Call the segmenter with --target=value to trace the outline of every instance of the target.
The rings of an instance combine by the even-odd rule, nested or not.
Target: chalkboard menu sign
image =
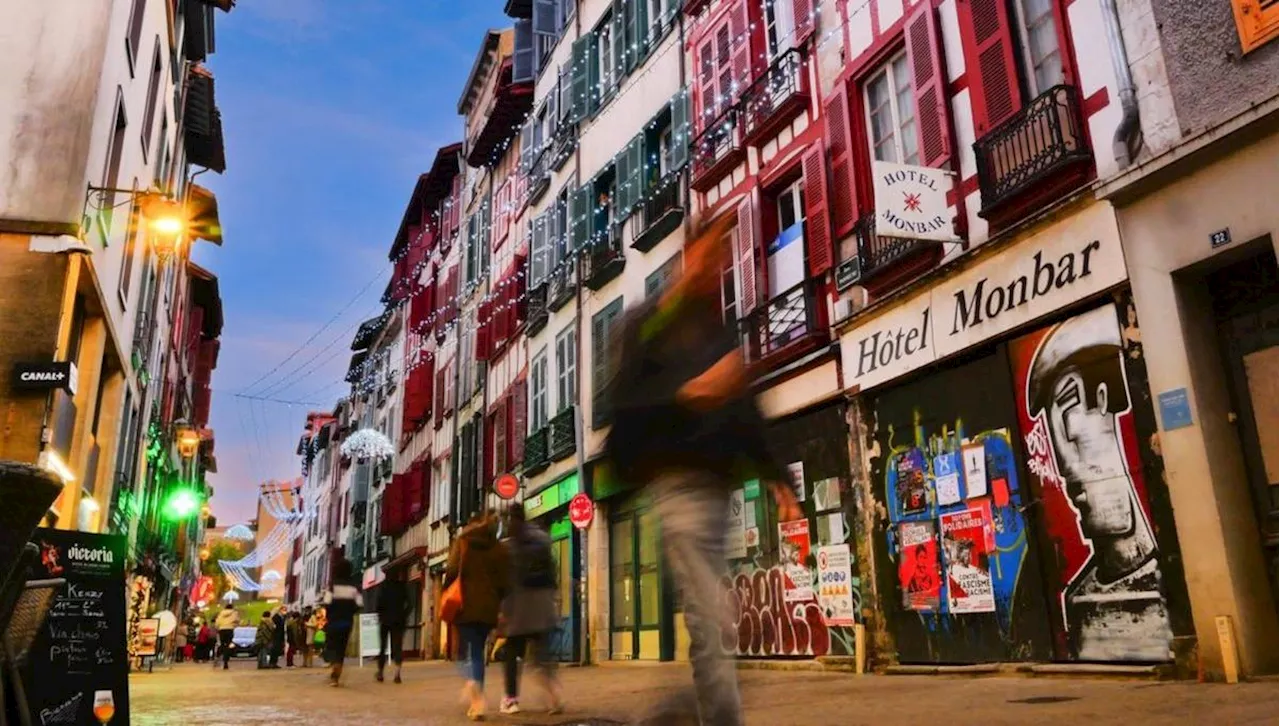
[[[36,569],[36,577],[65,579],[51,606],[44,625],[31,649],[27,690],[33,721],[44,726],[63,724],[109,724],[124,725],[130,723],[128,683],[128,657],[126,640],[125,577],[126,541],[123,536],[95,534],[38,528],[31,539],[40,549],[40,562]]]

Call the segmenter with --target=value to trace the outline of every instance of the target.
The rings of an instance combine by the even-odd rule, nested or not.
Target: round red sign
[[[509,473],[499,476],[495,481],[493,487],[495,494],[501,498],[507,500],[513,499],[519,493],[519,480],[515,475]]]
[[[579,493],[572,498],[569,504],[569,519],[574,526],[580,529],[584,529],[588,527],[594,515],[594,504],[590,498],[584,493]]]

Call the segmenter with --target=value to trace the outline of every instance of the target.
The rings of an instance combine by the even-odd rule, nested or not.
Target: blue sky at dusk
[[[301,465],[294,452],[309,407],[243,400],[233,397],[277,365],[337,314],[338,319],[252,392],[283,400],[326,402],[326,408],[347,389],[341,382],[350,358],[349,344],[359,321],[377,314],[389,270],[386,255],[417,176],[428,168],[437,148],[462,137],[456,103],[486,28],[508,26],[500,0],[358,0],[241,0],[231,13],[218,15],[217,52],[210,60],[226,137],[228,169],[223,177],[206,173],[197,180],[217,193],[226,243],[221,249],[198,245],[195,260],[219,275],[226,322],[214,388],[212,415],[219,472],[211,478],[215,488],[213,508],[222,525],[242,522],[254,516],[257,481],[297,477]]]

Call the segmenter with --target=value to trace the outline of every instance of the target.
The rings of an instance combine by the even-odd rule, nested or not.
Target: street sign
[[[15,389],[24,390],[48,390],[62,388],[74,397],[76,393],[76,384],[77,372],[74,363],[67,361],[60,362],[16,363],[13,369],[12,384]]]
[[[579,529],[586,529],[590,524],[594,515],[594,505],[590,498],[584,493],[579,493],[572,498],[569,504],[569,518],[572,524]]]
[[[519,493],[519,480],[514,474],[507,473],[498,477],[495,481],[493,486],[494,492],[497,496],[505,500],[511,500]]]

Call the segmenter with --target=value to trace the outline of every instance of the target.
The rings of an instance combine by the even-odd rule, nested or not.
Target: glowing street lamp
[[[195,456],[200,443],[200,434],[184,420],[180,420],[175,422],[176,442],[180,455],[185,459],[189,459]]]

